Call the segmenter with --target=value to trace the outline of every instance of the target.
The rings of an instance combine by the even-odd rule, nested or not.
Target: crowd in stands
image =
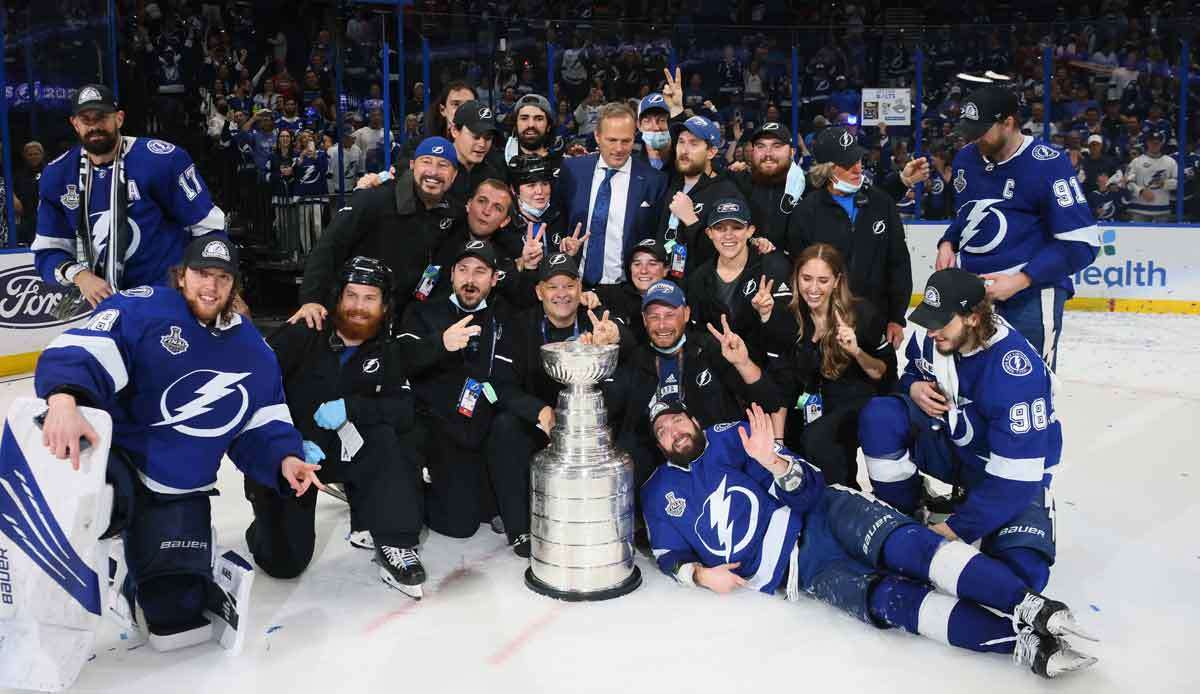
[[[1185,196],[1186,220],[1200,221],[1200,121],[1199,50],[1193,48],[1187,102],[1180,100],[1179,32],[1196,31],[1184,3],[1107,0],[1056,6],[1026,1],[1002,3],[927,1],[896,20],[946,26],[900,31],[888,27],[887,3],[874,0],[842,4],[727,1],[692,3],[669,0],[567,2],[424,0],[406,20],[406,73],[403,88],[392,91],[389,140],[411,143],[428,134],[444,134],[425,100],[460,79],[505,122],[518,99],[527,94],[551,95],[550,73],[562,147],[593,149],[597,113],[605,102],[639,99],[661,90],[665,68],[674,60],[684,73],[686,108],[714,120],[723,131],[722,167],[747,159],[747,135],[763,122],[790,123],[798,110],[798,156],[807,158],[814,133],[830,125],[847,125],[867,150],[867,177],[878,180],[901,168],[917,152],[914,126],[858,127],[862,87],[913,87],[917,49],[924,55],[920,153],[935,167],[933,179],[898,202],[902,216],[936,220],[953,216],[951,161],[962,143],[952,136],[963,93],[973,87],[957,75],[990,71],[1009,76],[1020,97],[1027,130],[1066,151],[1100,221],[1175,221],[1177,196]],[[393,159],[384,149],[382,38],[389,35],[392,79],[397,69],[394,18],[361,7],[340,18],[333,3],[137,1],[121,3],[121,89],[128,133],[160,136],[192,151],[236,228],[245,227],[293,258],[302,256],[329,217],[328,200]],[[38,171],[71,142],[37,139],[15,127],[13,154],[18,238],[26,243],[33,235]],[[9,7],[8,36],[32,29],[35,11]],[[434,47],[430,85],[421,83],[420,35]],[[87,2],[65,2],[58,16],[84,23]],[[1042,59],[1046,47],[1055,55],[1046,114]],[[9,76],[23,74],[25,55],[8,43]],[[799,45],[801,85],[791,85],[791,48]],[[342,94],[336,94],[336,31],[341,32]],[[1189,110],[1187,132],[1177,131],[1182,110]],[[547,71],[547,42],[554,46],[555,64]]]

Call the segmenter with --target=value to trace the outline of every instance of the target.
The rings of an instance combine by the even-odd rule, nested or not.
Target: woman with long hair
[[[785,444],[794,451],[800,451],[823,472],[827,482],[857,488],[858,415],[864,405],[877,393],[888,371],[892,348],[886,339],[886,319],[870,303],[851,294],[845,263],[840,253],[829,244],[819,243],[806,247],[795,260],[792,275],[794,295],[789,307],[798,329],[793,333],[766,334],[768,352],[775,356],[769,357],[768,370],[785,391],[785,402],[796,404],[773,414],[776,433],[784,432]]]
[[[299,223],[297,203],[298,199],[294,191],[298,154],[294,144],[294,136],[292,130],[280,129],[267,174],[267,181],[271,188],[271,199],[275,214],[275,237],[278,250],[290,255],[295,260],[300,260],[301,245],[299,239]]]

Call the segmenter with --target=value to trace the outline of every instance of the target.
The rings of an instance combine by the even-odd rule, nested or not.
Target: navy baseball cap
[[[957,268],[946,268],[932,274],[927,282],[922,301],[909,316],[910,321],[928,330],[939,330],[952,321],[955,315],[967,315],[984,299],[986,294],[984,282],[980,277],[970,272]]]
[[[662,94],[660,93],[651,93],[641,99],[639,103],[637,116],[639,120],[647,112],[658,110],[669,114],[669,109]]]
[[[676,398],[669,398],[671,399],[661,400],[656,399],[651,403],[648,414],[651,427],[653,426],[658,417],[667,414],[688,414],[686,407],[682,401]]]
[[[1007,117],[1018,113],[1019,105],[1016,95],[1008,89],[997,86],[984,86],[969,93],[964,99],[961,106],[961,119],[956,127],[955,133],[970,142],[980,139],[995,123],[1003,121]]]
[[[236,247],[228,240],[217,237],[202,237],[195,240],[186,248],[183,260],[183,267],[194,269],[214,268],[222,270],[236,277],[238,273],[238,256]]]
[[[847,128],[840,126],[823,128],[813,140],[812,153],[816,163],[831,163],[844,168],[852,167],[865,156],[866,150],[858,144],[858,140]]]
[[[478,136],[498,131],[494,115],[491,109],[481,102],[472,100],[462,103],[455,112],[454,119],[454,125],[460,128],[465,127]]]
[[[538,282],[544,282],[558,275],[566,275],[575,279],[580,279],[578,264],[572,256],[564,253],[556,253],[543,260],[540,264],[538,270]]]
[[[112,90],[103,84],[86,84],[76,94],[72,107],[72,115],[77,117],[82,111],[94,110],[105,114],[116,112],[118,108],[115,96]]]
[[[628,262],[626,266],[627,271],[632,264],[636,256],[640,253],[646,253],[665,265],[667,262],[667,253],[664,247],[656,239],[651,238],[640,241],[631,249]]]
[[[751,216],[746,203],[742,198],[729,197],[720,199],[711,207],[706,224],[707,227],[712,227],[722,221],[731,220],[739,222],[744,225],[749,225],[751,221]]]
[[[752,131],[749,138],[749,142],[756,142],[761,139],[768,137],[776,139],[787,144],[792,144],[792,135],[790,129],[778,122],[767,122],[762,124]]]
[[[672,124],[671,129],[673,134],[677,135],[684,130],[686,130],[705,142],[709,147],[719,148],[722,144],[722,136],[720,128],[708,118],[697,115],[689,118],[682,123]]]
[[[482,261],[493,269],[496,269],[498,264],[498,257],[495,248],[490,242],[485,240],[474,239],[469,241],[461,248],[454,261],[454,264],[467,257],[475,257]]]
[[[683,290],[678,285],[668,280],[660,280],[649,287],[642,301],[642,309],[653,303],[661,303],[676,308],[687,305]]]
[[[450,141],[443,137],[437,136],[433,136],[425,139],[419,144],[414,154],[414,160],[423,156],[431,156],[443,158],[456,167],[458,163],[457,156],[454,146]]]

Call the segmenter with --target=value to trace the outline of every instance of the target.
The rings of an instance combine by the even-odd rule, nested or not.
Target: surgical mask
[[[519,200],[519,208],[525,216],[535,219],[540,219],[549,206],[544,207],[539,209],[530,205],[523,200]]]
[[[861,178],[858,184],[851,184],[841,180],[834,175],[834,189],[844,194],[851,195],[856,193],[860,190],[865,179]]]
[[[642,138],[647,147],[657,150],[664,149],[670,142],[670,134],[666,131],[643,131]]]
[[[653,342],[650,343],[651,347],[657,352],[666,356],[670,356],[675,354],[683,347],[686,342],[686,334],[683,334],[675,344],[667,348],[661,348],[653,344]]]

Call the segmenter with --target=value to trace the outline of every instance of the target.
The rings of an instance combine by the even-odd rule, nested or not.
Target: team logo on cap
[[[638,247],[652,247],[656,245],[656,239],[645,239],[635,244]]]
[[[701,116],[692,116],[688,121],[689,124],[700,126],[706,126],[709,122]]]
[[[201,254],[202,258],[217,258],[227,262],[231,262],[229,250],[226,244],[221,241],[210,241],[204,248]]]
[[[966,119],[978,121],[980,117],[977,105],[973,102],[966,102],[962,108],[962,117]]]
[[[465,245],[464,250],[478,250],[484,248],[484,242],[480,240],[474,240],[469,242]]]
[[[87,87],[78,92],[77,103],[82,104],[91,101],[98,101],[103,99],[100,91],[92,87]]]
[[[880,235],[886,231],[886,223],[882,220],[878,220],[872,225],[872,230],[875,235]]]
[[[854,138],[848,131],[844,131],[840,137],[838,143],[843,149],[849,149],[854,143]]]
[[[478,109],[478,117],[481,119],[489,119],[492,117],[492,113],[490,109],[486,107]]]
[[[431,148],[431,153],[436,155],[440,155],[444,153],[445,148],[441,145],[438,145]]]
[[[739,203],[731,202],[727,202],[721,204],[717,206],[716,211],[717,213],[721,213],[734,212],[739,211],[740,207]]]
[[[923,299],[924,303],[934,308],[941,308],[941,303],[939,291],[934,287],[930,286],[926,288]]]
[[[664,282],[660,282],[651,287],[650,291],[662,294],[670,294],[674,292],[674,287],[672,284]]]
[[[1020,377],[1028,375],[1032,373],[1033,367],[1029,358],[1021,350],[1010,350],[1003,355],[1002,362],[1002,367],[1005,372],[1015,377]]]
[[[551,257],[549,261],[549,265],[554,266],[563,264],[567,261],[568,255],[560,253],[555,255]]]
[[[664,101],[664,97],[660,94],[655,94],[649,97],[649,103],[661,103]]]
[[[767,123],[762,126],[761,131],[772,131],[780,129],[780,124],[775,122],[770,122],[772,123]]]

